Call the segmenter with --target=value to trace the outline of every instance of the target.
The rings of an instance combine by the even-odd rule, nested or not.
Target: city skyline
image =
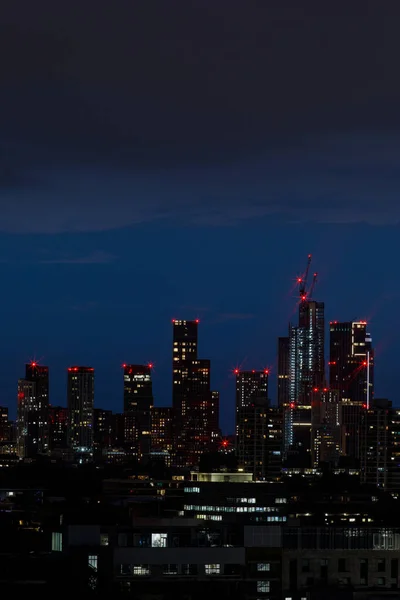
[[[400,136],[399,81],[394,75],[397,66],[399,6],[352,7],[290,0],[284,3],[225,4],[194,2],[182,9],[159,2],[139,9],[133,2],[113,6],[114,29],[110,31],[109,6],[102,0],[75,4],[24,0],[3,7],[4,53],[9,59],[0,69],[3,93],[0,120],[2,135],[0,266],[2,278],[2,343],[0,351],[0,401],[13,409],[19,366],[34,356],[50,365],[54,403],[65,398],[64,366],[75,362],[96,367],[99,405],[115,408],[121,401],[119,364],[154,362],[154,394],[157,405],[170,403],[169,321],[174,317],[202,319],[201,354],[213,361],[212,387],[221,391],[221,418],[225,430],[233,430],[234,381],[228,374],[239,364],[247,368],[271,367],[271,394],[273,398],[276,339],[284,334],[293,311],[292,282],[309,251],[316,258],[319,277],[315,294],[326,304],[326,320],[368,320],[376,344],[377,390],[397,403],[397,332],[400,328],[398,266],[400,216],[398,162]],[[154,26],[154,11],[161,11],[163,27]]]
[[[237,369],[261,371],[267,369],[269,373],[269,397],[274,406],[277,402],[277,389],[278,341],[279,335],[272,343],[275,348],[275,354],[270,361],[263,362],[255,360],[250,363],[249,359],[236,362],[224,372],[216,372],[215,363],[221,364],[223,357],[214,356],[211,360],[212,388],[220,392],[221,401],[220,424],[223,434],[232,434],[235,427],[235,376]],[[172,379],[172,368],[168,369],[165,363],[171,355],[173,337],[171,335],[163,360],[162,369],[158,370],[156,361],[127,361],[151,368],[155,406],[172,406],[172,394],[169,385]],[[107,390],[113,389],[113,397],[108,402],[104,400],[106,394],[101,385],[105,375],[93,363],[92,367],[96,373],[95,394],[95,408],[110,409],[117,413],[123,411],[123,373],[127,363],[105,365],[107,372],[119,370],[119,377],[113,377],[113,387],[109,386]],[[55,396],[54,391],[62,389],[63,385],[60,369],[54,370],[50,367],[50,404],[57,406],[66,406],[67,392],[67,374],[72,368],[64,365],[63,369],[65,381],[64,392]],[[192,319],[201,330],[199,353],[203,356],[208,356],[207,340],[204,339],[203,326],[207,333],[207,318],[203,319],[198,318]],[[292,324],[296,319],[296,312],[298,308],[297,275],[293,279],[289,297],[293,309],[291,317]],[[329,380],[329,317],[325,324],[325,373],[327,381]],[[10,404],[6,403],[10,411],[10,415],[14,417],[15,403],[15,397]],[[387,396],[396,404],[396,399],[387,394],[383,394],[378,386],[377,397]],[[40,360],[35,357],[37,364],[49,366],[52,361]],[[169,319],[169,326],[173,329],[178,319]],[[236,324],[231,322],[230,327],[234,335]],[[314,297],[320,298],[318,291],[315,291]],[[381,378],[379,376],[380,360],[378,366],[378,382]],[[208,332],[213,322],[208,322]],[[79,361],[71,361],[70,363],[78,364]],[[156,393],[160,391],[164,392],[160,396]],[[350,321],[344,318],[339,322]],[[220,383],[219,389],[215,381]],[[89,362],[82,361],[81,365]],[[268,340],[270,347],[272,340]]]
[[[369,0],[355,2],[206,0],[141,2],[98,0],[18,0],[3,3],[1,14],[0,209],[1,344],[0,349],[0,540],[2,589],[12,597],[22,591],[56,599],[61,585],[68,596],[174,600],[202,600],[211,594],[239,600],[348,600],[400,596],[400,400],[398,391],[400,210],[400,79],[397,75],[400,52],[400,3]]]

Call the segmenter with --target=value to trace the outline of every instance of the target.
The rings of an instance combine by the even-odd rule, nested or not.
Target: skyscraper
[[[289,404],[289,386],[290,364],[290,338],[287,336],[278,338],[278,371],[277,392],[278,406],[283,406]]]
[[[245,470],[253,473],[254,479],[262,480],[266,477],[268,457],[268,409],[269,405],[268,396],[268,370],[256,371],[242,371],[235,368],[236,382],[236,441],[238,464]]]
[[[33,458],[40,454],[46,454],[49,448],[48,431],[49,384],[49,371],[48,367],[39,365],[33,361],[26,365],[25,374],[25,378],[18,381],[17,427],[17,439],[18,455],[22,458]]]
[[[131,452],[140,460],[148,459],[150,454],[151,446],[151,411],[154,403],[152,387],[152,365],[145,365],[123,364],[124,388],[124,404],[125,426],[125,442],[129,447]]]
[[[206,359],[188,359],[177,362],[180,383],[179,392],[179,400],[180,410],[176,411],[175,432],[174,437],[176,454],[180,466],[188,466],[197,464],[202,453],[211,451],[211,432],[212,424],[210,417],[212,398],[210,387],[210,361]]]
[[[69,420],[69,445],[75,451],[86,454],[93,455],[93,420],[94,398],[94,369],[90,367],[78,366],[68,368],[67,396]]]
[[[98,457],[102,457],[102,450],[112,447],[113,443],[113,416],[112,411],[98,408],[94,408],[93,417],[93,430],[94,450]]]
[[[68,428],[68,409],[60,406],[49,406],[49,449],[52,451],[58,449],[66,449],[68,440],[67,436]]]
[[[392,407],[392,403],[386,399],[375,399],[375,397],[368,408],[364,407],[360,412],[360,464],[361,482],[385,489],[390,487],[390,476],[392,468],[391,462],[395,455],[396,448],[393,445],[393,429],[392,424],[395,413]]]
[[[289,398],[290,402],[309,405],[313,387],[323,387],[325,383],[324,338],[324,303],[306,299],[300,301],[298,326],[290,327],[289,334]]]
[[[339,322],[335,321],[330,323],[330,347],[329,370],[329,380],[330,388],[338,390],[340,399],[365,404],[372,402],[374,390],[374,355],[371,337],[367,330],[367,321]]]
[[[284,410],[284,423],[285,431],[284,436],[285,456],[291,450],[301,452],[304,456],[309,455],[311,448],[311,398],[313,388],[325,388],[324,338],[324,303],[311,300],[304,295],[300,300],[298,325],[289,327],[289,401]]]
[[[190,380],[190,372],[192,368],[192,361],[197,360],[198,337],[198,320],[187,321],[173,319],[173,390],[172,394],[173,406],[175,413],[175,417],[178,418],[186,413],[188,399],[192,391]]]
[[[152,449],[159,451],[171,453],[172,451],[172,433],[173,411],[172,407],[163,407],[153,406],[151,413],[152,425],[151,429],[152,433]]]
[[[387,488],[397,493],[400,493],[400,409],[398,408],[392,407],[389,414],[389,443],[388,441],[389,448],[388,465],[387,484]]]
[[[345,429],[346,442],[345,453],[355,459],[360,459],[360,421],[361,411],[372,404],[374,392],[374,354],[370,335],[367,331],[367,325],[366,321],[340,322],[330,322],[330,342],[329,379],[330,389],[338,391],[339,399],[342,404],[342,422]]]
[[[8,408],[6,407],[0,406],[0,442],[6,442],[10,441],[10,426],[8,418]]]
[[[172,461],[173,443],[173,407],[163,407],[153,406],[151,412],[151,445],[152,457],[161,458],[167,466],[170,466]]]
[[[174,453],[177,466],[187,466],[197,464],[202,453],[212,450],[215,433],[215,424],[219,414],[219,397],[217,393],[211,391],[210,382],[210,360],[198,359],[198,327],[199,321],[173,320],[173,404],[175,421],[174,426]]]
[[[312,396],[311,421],[312,425],[312,437],[311,446],[312,466],[317,469],[321,463],[326,463],[337,464],[342,453],[344,444],[342,422],[342,406],[338,398],[338,394],[336,390],[322,389],[314,388]]]
[[[280,479],[282,466],[282,453],[283,431],[283,409],[279,406],[269,406],[267,412],[267,458],[265,470],[267,480],[271,481]]]

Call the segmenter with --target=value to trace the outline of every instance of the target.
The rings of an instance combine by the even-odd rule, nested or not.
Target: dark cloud
[[[0,39],[2,91],[0,121],[4,154],[0,171],[2,230],[44,232],[99,230],[155,219],[179,219],[200,224],[229,224],[243,218],[283,213],[291,219],[316,218],[329,221],[376,220],[376,196],[380,197],[379,221],[397,219],[399,115],[400,81],[396,75],[400,44],[400,7],[398,3],[357,0],[347,3],[290,0],[286,2],[192,1],[151,2],[71,0],[67,2],[10,0],[2,5]],[[18,218],[23,208],[33,215],[24,223]],[[383,165],[380,156],[385,153],[392,166]]]
[[[127,160],[162,163],[185,158],[224,159],[224,153],[243,155],[250,151],[257,151],[284,132],[288,134],[338,126],[347,121],[380,125],[388,121],[388,110],[397,106],[400,86],[396,73],[400,42],[398,35],[400,8],[395,2],[357,1],[341,6],[332,2],[251,2],[244,7],[242,2],[171,2],[134,3],[120,0],[111,6],[106,0],[65,2],[13,0],[2,11],[1,55],[7,57],[0,68],[4,125],[12,133],[35,136],[35,141],[85,152],[125,155]]]
[[[248,219],[268,218],[275,221],[345,223],[363,222],[382,225],[400,223],[400,176],[397,165],[400,161],[400,136],[366,134],[362,136],[341,134],[336,138],[311,138],[274,156],[268,154],[253,160],[235,162],[231,165],[199,168],[184,171],[172,170],[138,174],[134,172],[83,168],[56,169],[38,174],[46,181],[46,188],[3,192],[3,205],[0,231],[19,233],[46,233],[100,231],[119,228],[152,221],[187,225],[216,226],[231,226]]]

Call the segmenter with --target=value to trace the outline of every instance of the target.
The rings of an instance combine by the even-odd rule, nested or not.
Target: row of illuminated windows
[[[242,503],[254,504],[256,503],[256,499],[254,498],[227,498],[227,502]]]
[[[165,575],[197,575],[202,568],[202,565],[192,564],[165,564],[161,566],[162,573]],[[239,574],[241,570],[241,565],[223,565],[216,563],[204,564],[204,573],[207,575],[218,575],[222,574],[229,575]],[[150,576],[153,567],[148,564],[120,564],[120,575],[125,576]]]
[[[260,517],[252,518],[252,520],[268,522],[286,522],[287,519],[286,516],[269,516],[265,517]],[[201,514],[197,513],[196,515],[195,513],[195,518],[199,519],[219,521],[222,521],[222,515],[218,515]]]
[[[277,512],[279,509],[275,507],[260,507],[244,506],[240,507],[226,506],[195,505],[184,505],[184,510],[189,511],[219,512],[234,512],[238,513],[247,512]]]

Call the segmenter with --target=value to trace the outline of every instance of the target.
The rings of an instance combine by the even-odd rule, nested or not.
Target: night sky
[[[155,404],[171,404],[172,318],[199,318],[200,356],[211,359],[213,388],[221,391],[221,423],[225,432],[232,430],[234,401],[233,368],[271,368],[271,396],[275,402],[276,347],[296,309],[295,278],[305,267],[308,253],[313,253],[313,270],[320,272],[315,297],[326,302],[327,320],[367,319],[376,349],[376,393],[397,403],[400,317],[399,239],[400,205],[400,6],[398,1],[223,1],[41,0],[3,0],[0,16],[0,113],[1,171],[0,254],[2,311],[0,357],[0,402],[15,411],[17,378],[24,375],[24,363],[34,357],[51,368],[51,404],[66,404],[66,367],[74,362],[96,368],[96,406],[122,411],[122,362],[154,362]]]

